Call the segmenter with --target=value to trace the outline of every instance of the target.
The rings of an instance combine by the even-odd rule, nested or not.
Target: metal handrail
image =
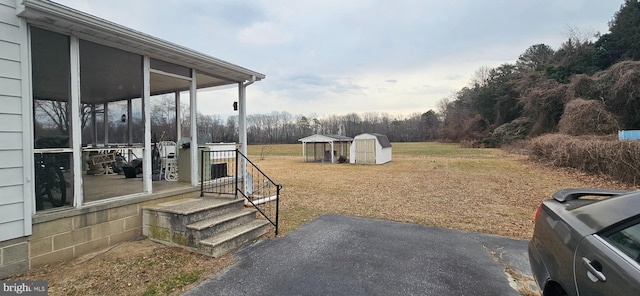
[[[270,179],[265,173],[246,156],[241,152],[238,150],[235,151],[246,160],[266,178],[267,180],[275,185],[278,185]]]
[[[245,201],[248,201],[260,214],[275,227],[275,236],[277,236],[279,228],[278,227],[280,192],[282,185],[276,183],[269,177],[255,164],[246,156],[243,153],[236,149],[237,158],[241,157],[249,163],[251,167],[258,171],[268,182],[268,184],[272,184],[276,187],[275,210],[275,216],[274,220],[267,214],[250,198],[246,195],[244,191],[237,186],[238,182],[236,181],[236,199],[238,191],[245,199]],[[238,175],[238,161],[236,161],[236,179]],[[244,182],[248,181],[244,178],[243,178]]]
[[[205,192],[211,193],[232,194],[237,199],[240,195],[250,204],[270,223],[275,227],[275,234],[277,237],[279,230],[278,224],[279,218],[279,210],[280,192],[283,185],[277,184],[246,156],[237,149],[236,150],[220,151],[202,151],[200,165],[200,186],[201,191],[200,196],[203,197]],[[233,181],[229,178],[223,179],[207,191],[205,188],[205,161],[207,158],[211,159],[211,155],[206,153],[234,153],[234,156],[228,155],[229,162],[223,164],[224,170],[228,170],[232,168],[233,176]],[[273,195],[269,196],[263,203],[256,203],[251,195],[256,192],[265,191],[270,191],[271,183],[276,189],[275,199],[272,199]],[[253,190],[253,185],[254,176],[248,172],[250,171],[257,176],[254,180],[264,180],[266,185],[260,187],[256,190]],[[241,159],[247,162],[245,175],[240,179],[240,164]],[[251,194],[245,192],[247,186],[252,186]],[[275,201],[275,212],[272,212],[271,201]],[[240,188],[240,180],[242,180],[244,185]],[[231,164],[230,161],[235,161],[235,164]],[[220,176],[211,176],[211,180],[215,177]],[[244,184],[250,181],[250,185]],[[211,175],[215,174],[211,171]]]
[[[276,195],[276,201],[275,220],[271,220],[271,218],[257,205],[249,198],[238,188],[236,190],[241,193],[240,194],[244,196],[245,200],[249,202],[260,214],[275,227],[275,236],[278,236],[278,229],[279,207],[279,201],[280,191],[282,187],[282,185],[274,184],[276,187],[277,194]]]

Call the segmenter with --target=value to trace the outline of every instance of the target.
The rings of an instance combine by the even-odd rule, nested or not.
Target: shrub
[[[508,123],[504,124],[496,128],[493,132],[490,137],[486,138],[482,141],[485,147],[500,147],[503,145],[512,143],[516,141],[522,140],[527,138],[530,133],[533,126],[533,122],[530,118],[522,117]]]
[[[588,173],[608,176],[612,179],[624,182],[635,186],[640,180],[640,141],[619,141],[612,136],[600,137],[575,137],[558,134],[551,134],[538,137],[530,141],[529,154],[530,158],[541,161],[545,161],[556,166],[576,168]]]
[[[581,75],[576,75],[572,80],[569,86],[567,97],[572,98],[584,98],[590,100],[597,100],[603,102],[607,110],[618,116],[618,122],[623,129],[634,129],[640,127],[640,61],[626,61],[617,63],[608,69],[597,73],[591,76]]]
[[[570,135],[605,135],[615,133],[618,129],[618,124],[613,114],[607,111],[603,103],[599,101],[579,99],[570,100],[565,106],[565,110],[558,124],[559,133]]]

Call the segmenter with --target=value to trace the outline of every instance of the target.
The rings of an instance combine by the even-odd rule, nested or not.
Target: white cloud
[[[239,31],[238,36],[241,43],[253,46],[266,47],[285,44],[291,40],[291,36],[288,35],[287,31],[282,28],[278,25],[270,22],[258,22],[260,23],[255,23],[250,26]]]
[[[248,113],[268,113],[274,111],[286,111],[292,114],[344,114],[352,112],[387,112],[391,114],[410,114],[435,108],[437,102],[468,84],[474,72],[482,66],[495,67],[503,63],[512,63],[531,45],[545,43],[557,49],[566,38],[567,27],[575,27],[582,30],[606,32],[608,23],[623,1],[562,0],[488,0],[484,1],[470,0],[440,1],[406,0],[393,1],[375,0],[310,0],[248,1],[222,0],[175,0],[158,2],[154,0],[116,0],[104,1],[82,0],[57,0],[66,5],[194,49],[267,75],[266,79],[248,87]],[[237,98],[237,89],[206,92],[201,95],[199,105],[204,113],[228,115],[235,114],[230,106]]]

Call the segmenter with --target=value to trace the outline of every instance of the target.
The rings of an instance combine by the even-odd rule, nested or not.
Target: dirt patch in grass
[[[179,295],[203,279],[212,275],[235,262],[231,255],[226,255],[219,258],[213,258],[190,252],[180,248],[165,246],[145,239],[140,241],[127,242],[56,265],[49,265],[34,269],[24,276],[12,278],[11,280],[30,279],[47,280],[49,287],[49,295]]]
[[[320,215],[330,213],[389,220],[507,236],[518,239],[528,239],[533,229],[533,216],[539,203],[561,188],[572,187],[600,187],[616,189],[633,189],[625,185],[572,170],[555,168],[532,162],[522,155],[508,154],[500,150],[488,149],[461,149],[454,145],[431,143],[395,143],[392,162],[382,165],[364,165],[313,163],[302,163],[300,145],[249,146],[249,154],[254,162],[275,181],[283,185],[280,209],[281,234],[284,235]],[[27,275],[13,279],[28,279],[49,280],[50,295],[177,295],[235,262],[231,255],[213,258],[154,243],[147,240],[126,243],[64,263],[34,269]],[[510,274],[514,279],[527,282],[517,274]],[[535,295],[535,291],[520,291],[527,295]]]

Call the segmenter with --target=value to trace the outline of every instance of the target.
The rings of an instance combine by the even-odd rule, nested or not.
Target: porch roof
[[[133,52],[187,67],[196,69],[199,73],[196,79],[199,88],[224,85],[247,81],[264,79],[265,75],[173,43],[126,27],[50,1],[34,0],[22,0],[18,10],[18,15],[27,19],[32,23],[53,26],[62,30],[71,31],[82,38],[86,36],[90,40],[104,40],[111,44]]]

